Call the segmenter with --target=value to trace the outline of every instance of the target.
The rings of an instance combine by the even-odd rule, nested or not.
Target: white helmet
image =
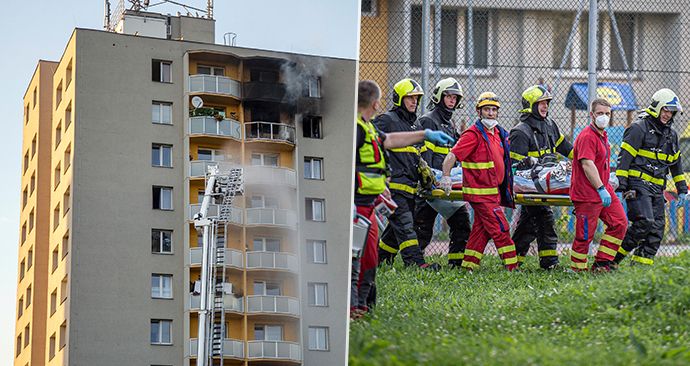
[[[668,110],[672,112],[682,112],[682,107],[676,94],[672,90],[664,88],[659,90],[653,94],[651,103],[645,110],[648,114],[655,118],[658,118],[662,108],[666,108]]]
[[[462,88],[456,79],[451,77],[449,78],[443,79],[438,82],[432,91],[431,100],[432,104],[437,104],[441,103],[444,94],[457,95],[458,99],[454,108],[457,109],[460,105],[460,101],[463,96]]]

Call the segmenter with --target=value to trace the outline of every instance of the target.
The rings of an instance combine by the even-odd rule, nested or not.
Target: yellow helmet
[[[484,92],[479,95],[479,96],[476,103],[476,109],[480,109],[484,106],[495,106],[500,109],[500,103],[498,98],[496,94],[492,92]]]
[[[545,86],[541,85],[535,85],[526,89],[522,94],[522,109],[518,112],[523,113],[531,113],[538,114],[535,108],[538,103],[542,101],[548,100],[552,100],[552,96]]]
[[[456,95],[458,96],[456,104],[454,108],[455,110],[461,105],[460,101],[463,96],[462,88],[458,82],[455,78],[450,77],[450,78],[443,79],[438,82],[432,91],[431,100],[432,104],[439,104],[443,99],[444,94]]]
[[[648,114],[655,118],[658,118],[662,108],[665,108],[671,112],[675,112],[680,111],[682,114],[682,107],[680,103],[676,94],[672,90],[664,88],[659,90],[653,94],[651,103],[645,110]]]
[[[402,101],[403,97],[408,96],[416,96],[421,97],[424,93],[420,84],[414,80],[409,78],[401,80],[394,85],[393,92],[393,104],[398,107],[402,105]]]

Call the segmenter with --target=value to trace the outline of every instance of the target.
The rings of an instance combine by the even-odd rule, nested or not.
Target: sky
[[[22,135],[22,98],[39,59],[58,61],[74,28],[103,29],[103,0],[33,0],[4,4],[0,19],[0,33],[3,37],[4,57],[0,57],[0,70],[6,71],[0,78],[0,109],[5,117],[1,121],[4,128],[0,136],[0,163],[0,231],[3,239],[0,243],[0,278],[6,278],[0,284],[0,354],[0,365],[12,365],[14,350],[14,341],[19,223]],[[327,0],[216,0],[214,8],[216,23],[216,43],[223,44],[223,33],[230,32],[237,33],[236,46],[355,59],[358,52],[359,1]],[[176,13],[181,8],[162,4],[149,10],[164,13]],[[176,0],[205,10],[206,0]],[[111,0],[113,9],[120,0]],[[152,4],[161,2],[153,0]]]

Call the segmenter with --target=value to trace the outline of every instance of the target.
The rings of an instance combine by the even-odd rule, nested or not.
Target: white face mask
[[[609,124],[610,119],[609,116],[605,115],[600,115],[595,118],[595,124],[598,128],[602,129],[606,128]]]
[[[493,119],[482,119],[481,121],[484,126],[489,129],[493,129],[498,123],[497,120]]]

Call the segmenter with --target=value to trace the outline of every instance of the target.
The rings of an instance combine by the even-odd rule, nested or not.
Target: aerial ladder
[[[232,204],[235,197],[243,194],[243,168],[234,168],[221,172],[217,166],[209,166],[205,181],[205,191],[200,210],[194,217],[194,225],[197,230],[202,230],[202,253],[200,287],[200,304],[198,333],[197,366],[223,366],[223,345],[226,331],[225,325],[224,297],[226,280],[225,275],[225,259],[226,229],[232,213]],[[210,204],[218,204],[217,213],[209,212]]]

